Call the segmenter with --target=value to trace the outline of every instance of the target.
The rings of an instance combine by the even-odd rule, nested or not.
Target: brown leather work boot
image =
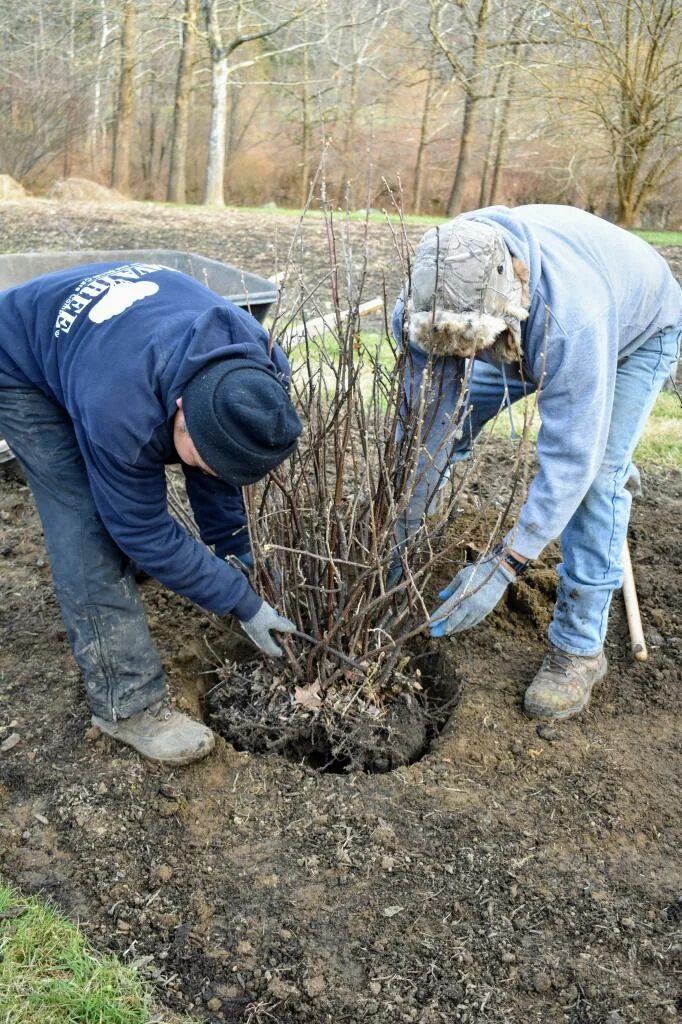
[[[172,765],[184,765],[198,760],[208,755],[214,747],[215,738],[211,730],[204,725],[175,710],[164,700],[129,718],[112,722],[93,715],[92,722],[104,733],[112,738],[130,746],[147,759],[157,763]]]
[[[535,677],[526,691],[524,699],[524,710],[529,716],[547,719],[564,719],[580,713],[588,704],[593,686],[606,675],[607,660],[603,652],[595,656],[580,656],[566,653],[552,646]]]

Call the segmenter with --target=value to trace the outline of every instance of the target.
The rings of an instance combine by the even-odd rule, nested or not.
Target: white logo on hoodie
[[[68,334],[85,309],[89,309],[88,316],[92,323],[100,324],[122,313],[135,303],[158,292],[159,286],[153,282],[139,280],[156,271],[171,269],[158,264],[126,264],[81,281],[73,292],[61,306],[55,323],[54,334],[55,338]]]
[[[158,284],[148,281],[133,283],[120,283],[112,285],[107,294],[90,309],[88,317],[92,322],[99,324],[122,313],[135,303],[158,292],[159,288]]]

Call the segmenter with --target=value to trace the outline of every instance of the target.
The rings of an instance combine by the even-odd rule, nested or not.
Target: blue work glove
[[[243,630],[256,645],[266,654],[276,657],[282,656],[283,651],[274,641],[271,636],[272,631],[292,634],[296,632],[296,626],[289,619],[278,614],[276,610],[265,601],[252,618],[240,623]]]
[[[516,578],[512,570],[507,568],[498,555],[494,555],[462,569],[439,595],[443,602],[434,612],[429,621],[430,636],[440,637],[463,631],[477,625],[494,609],[510,583]]]

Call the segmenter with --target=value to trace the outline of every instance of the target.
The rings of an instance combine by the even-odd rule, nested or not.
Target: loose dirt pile
[[[553,553],[479,629],[437,646],[447,673],[465,680],[459,707],[425,759],[383,775],[318,773],[274,755],[237,752],[222,740],[208,762],[175,773],[151,767],[90,729],[85,699],[65,638],[40,537],[40,525],[25,487],[15,480],[0,484],[0,871],[27,891],[42,891],[79,920],[95,943],[139,964],[169,1005],[210,1022],[310,1024],[454,1024],[664,1024],[675,1018],[674,958],[679,952],[679,683],[682,660],[682,540],[679,529],[681,475],[644,468],[645,497],[635,504],[630,538],[651,659],[643,665],[631,660],[621,600],[614,600],[607,649],[611,669],[587,714],[557,727],[538,726],[520,713],[521,695],[541,660],[551,602]],[[163,246],[191,249],[271,274],[286,253],[291,222],[276,215],[215,214],[124,204],[117,208],[28,201],[0,211],[0,227],[8,249]],[[178,705],[199,715],[218,660],[245,649],[240,636],[206,619],[187,602],[150,581],[141,591]],[[399,281],[381,225],[370,229],[372,286],[386,273],[392,295]],[[305,235],[305,258],[314,267],[325,244],[321,224]],[[494,450],[503,468],[512,450],[503,440]]]
[[[9,175],[5,174],[0,174],[0,201],[7,200],[18,200],[22,199],[27,195],[22,185]]]
[[[85,202],[108,203],[118,203],[126,201],[126,197],[114,188],[110,188],[88,179],[78,178],[57,179],[50,187],[46,198],[63,202]]]

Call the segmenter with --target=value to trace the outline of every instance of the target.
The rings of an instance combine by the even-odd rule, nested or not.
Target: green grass
[[[659,396],[635,452],[634,459],[636,463],[653,464],[682,470],[682,404],[676,393],[662,392]],[[524,410],[527,404],[529,420],[534,408],[536,399],[530,398],[516,403],[512,407],[512,416],[515,429],[520,435],[524,425]],[[502,410],[492,431],[497,436],[510,436],[511,430],[508,410]],[[535,412],[530,425],[529,436],[535,441],[540,423],[539,414]]]
[[[151,1010],[151,993],[134,969],[123,964],[113,956],[99,954],[89,944],[76,927],[36,897],[24,898],[0,880],[0,1023],[5,1024],[148,1024]]]
[[[633,232],[651,244],[663,246],[682,246],[682,231],[649,231],[637,230]]]
[[[157,201],[147,201],[146,205],[193,210],[208,210],[234,212],[248,214],[265,214],[287,218],[301,218],[303,211],[300,207],[292,208],[281,206],[269,207],[265,205],[252,206],[227,204],[223,207],[213,207],[195,203],[180,204]],[[367,218],[371,222],[385,222],[387,213],[392,223],[398,222],[400,218],[394,209],[385,204],[372,208],[373,212],[368,215],[361,209],[348,211],[341,207],[333,207],[332,211],[336,220],[348,218],[352,221],[363,221]],[[441,224],[448,218],[444,215],[435,216],[424,214],[406,214],[403,218],[407,224]],[[322,218],[323,211],[315,207],[310,207],[305,214],[305,218]]]
[[[370,358],[377,358],[381,365],[389,368],[393,366],[395,362],[393,349],[386,336],[375,332],[361,331],[359,344],[367,355],[363,357],[367,365],[367,373],[371,372]],[[331,333],[325,333],[322,337],[316,336],[309,341],[309,350],[314,366],[319,359],[324,354],[323,362],[335,363],[339,355],[339,346],[336,337]],[[305,341],[300,341],[290,349],[288,355],[293,366],[301,365],[305,361],[306,355]]]
[[[641,440],[635,452],[635,461],[682,469],[682,404],[676,393],[663,392],[659,397],[650,417]]]

